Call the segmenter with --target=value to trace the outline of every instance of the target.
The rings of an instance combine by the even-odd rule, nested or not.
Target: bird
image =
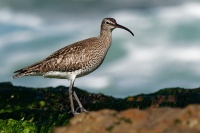
[[[125,30],[129,32],[134,36],[133,32],[127,28],[117,23],[115,19],[113,18],[104,18],[102,21],[100,29],[100,34],[99,36],[90,38],[80,41],[74,43],[66,46],[58,50],[43,60],[40,61],[34,64],[16,71],[13,73],[17,73],[12,78],[14,79],[25,76],[42,76],[45,78],[50,78],[67,79],[70,81],[70,85],[68,90],[69,94],[70,105],[71,111],[74,115],[85,112],[88,112],[83,106],[80,101],[75,91],[73,91],[73,87],[74,85],[75,79],[86,75],[89,74],[95,70],[101,65],[104,60],[107,53],[111,45],[112,41],[112,31],[116,28],[120,28]],[[80,112],[78,112],[74,109],[73,96],[77,102],[80,109]]]

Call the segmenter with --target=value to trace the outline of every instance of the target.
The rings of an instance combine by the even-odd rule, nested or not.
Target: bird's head
[[[120,28],[126,30],[132,34],[134,36],[133,32],[131,31],[127,28],[119,24],[117,24],[116,20],[112,18],[104,18],[101,25],[101,29],[108,30],[112,31],[113,30],[116,28]]]

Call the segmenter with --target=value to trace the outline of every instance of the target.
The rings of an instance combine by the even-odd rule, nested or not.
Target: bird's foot
[[[73,114],[74,116],[80,114],[80,113],[75,111],[74,113],[73,111]]]
[[[90,111],[88,111],[82,107],[77,107],[75,111],[71,111],[68,113],[73,113],[74,116],[82,113],[88,113]],[[80,112],[78,111],[80,108]]]
[[[78,112],[76,111],[80,109],[81,113],[86,113],[90,111],[88,111],[82,107],[77,107],[75,112]]]
[[[79,114],[81,113],[76,111],[72,112],[74,111],[70,111],[67,113],[73,113],[74,116]]]
[[[90,111],[85,110],[87,109],[82,108],[81,111],[81,112],[88,113]]]
[[[82,107],[77,107],[75,111],[72,113],[75,115],[77,115],[81,113],[88,113],[90,111],[88,111]],[[80,109],[80,112],[77,111]]]

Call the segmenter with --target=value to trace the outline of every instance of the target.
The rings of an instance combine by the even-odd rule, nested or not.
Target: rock
[[[91,112],[86,114],[80,114],[74,117],[70,120],[69,124],[63,127],[59,127],[55,128],[54,132],[57,133],[200,133],[200,105],[190,105],[182,109],[178,108],[171,108],[167,107],[163,108],[149,108],[144,110],[134,109],[130,109],[120,112],[115,111],[106,109],[95,112]]]
[[[31,88],[20,86],[16,86],[9,82],[0,83],[0,130],[7,130],[6,126],[11,126],[6,122],[10,119],[17,120],[20,126],[21,121],[27,121],[36,126],[37,132],[43,132],[41,133],[52,132],[53,127],[68,124],[65,128],[56,128],[55,132],[84,132],[88,131],[88,133],[92,132],[120,132],[124,133],[129,132],[148,132],[146,133],[153,132],[184,132],[195,132],[200,130],[195,126],[199,124],[199,122],[197,113],[198,107],[192,107],[189,112],[191,116],[187,116],[188,114],[182,110],[176,108],[182,108],[186,110],[188,105],[195,104],[200,104],[200,88],[186,89],[177,87],[175,88],[166,88],[150,94],[141,94],[134,96],[129,96],[125,98],[115,98],[111,96],[107,96],[100,93],[98,94],[91,93],[75,88],[74,89],[79,97],[84,107],[89,111],[95,111],[100,110],[102,111],[95,112],[91,112],[87,114],[81,114],[71,119],[73,116],[71,112],[67,91],[68,87],[63,86],[42,88]],[[13,131],[17,131],[19,126],[13,126]],[[75,101],[75,107],[79,107],[78,106]],[[197,115],[195,118],[194,114]],[[167,107],[169,108],[162,108]],[[151,109],[156,108],[158,109]]]

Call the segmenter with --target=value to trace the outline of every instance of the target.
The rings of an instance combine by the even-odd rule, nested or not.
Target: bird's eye
[[[105,22],[107,24],[111,24],[109,22]]]

